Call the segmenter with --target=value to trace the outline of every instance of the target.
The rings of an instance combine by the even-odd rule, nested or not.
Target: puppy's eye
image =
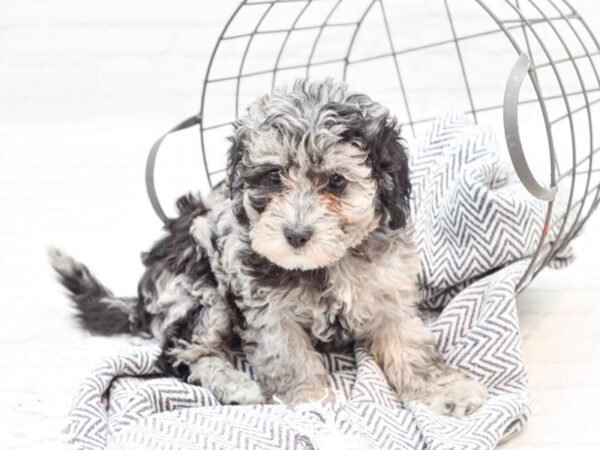
[[[279,170],[271,170],[267,175],[267,177],[270,183],[274,186],[279,186],[283,183],[282,182],[281,174]]]
[[[339,174],[333,174],[329,180],[329,187],[334,190],[339,190],[343,189],[346,185],[347,183],[347,179],[341,175]]]

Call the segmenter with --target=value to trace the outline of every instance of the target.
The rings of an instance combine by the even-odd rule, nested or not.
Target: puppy
[[[166,224],[166,235],[141,257],[146,268],[135,298],[118,298],[93,277],[87,268],[57,250],[50,251],[51,262],[74,301],[83,325],[94,333],[109,334],[124,332],[152,334],[162,346],[161,366],[211,390],[222,403],[237,404],[259,403],[276,396],[288,404],[329,398],[327,373],[317,349],[335,349],[353,342],[368,347],[402,401],[419,400],[441,413],[459,417],[473,413],[486,399],[486,389],[479,382],[445,364],[435,346],[434,339],[417,315],[419,259],[411,239],[409,216],[410,185],[406,151],[401,140],[399,126],[388,110],[365,95],[349,92],[345,85],[328,80],[321,82],[298,81],[290,90],[276,92],[256,100],[236,124],[229,151],[226,181],[211,192],[205,201],[191,194],[178,200],[179,216]],[[257,383],[233,367],[230,354],[238,340],[256,374]]]

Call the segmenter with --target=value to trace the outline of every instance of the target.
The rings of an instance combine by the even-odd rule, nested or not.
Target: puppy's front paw
[[[297,404],[313,402],[330,402],[335,400],[335,395],[332,389],[325,385],[320,386],[300,387],[281,395],[274,396],[274,403],[277,399],[286,404]]]
[[[443,376],[435,382],[436,386],[434,390],[428,398],[424,400],[430,407],[441,414],[459,418],[470,415],[481,407],[487,398],[487,390],[483,384],[476,380],[460,372],[455,371],[450,374]]]
[[[265,399],[258,384],[254,381],[245,373],[233,369],[224,371],[215,377],[208,383],[203,384],[200,379],[188,378],[188,382],[196,384],[200,384],[209,389],[222,404],[240,405],[253,404],[260,404],[265,402]]]

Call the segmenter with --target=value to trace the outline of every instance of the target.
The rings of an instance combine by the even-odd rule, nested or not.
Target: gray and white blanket
[[[464,420],[437,415],[419,402],[401,403],[368,352],[358,346],[351,354],[324,354],[337,400],[332,403],[299,405],[221,406],[210,391],[161,374],[154,365],[160,351],[155,344],[144,345],[106,360],[85,379],[74,400],[67,431],[70,441],[80,448],[142,449],[187,449],[210,448],[243,449],[413,449],[417,448],[454,449],[480,449],[493,448],[522,429],[530,413],[526,370],[521,351],[521,341],[515,302],[515,289],[528,264],[527,256],[533,253],[543,228],[546,206],[531,197],[499,160],[497,143],[490,129],[475,125],[462,114],[448,114],[434,123],[420,140],[411,146],[411,164],[414,192],[412,207],[416,238],[423,264],[421,279],[424,307],[441,310],[429,324],[448,363],[470,373],[485,383],[490,393],[489,399],[481,409]],[[237,359],[239,369],[252,372],[241,354]]]

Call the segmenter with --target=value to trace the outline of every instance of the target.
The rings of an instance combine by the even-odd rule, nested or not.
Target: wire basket
[[[247,0],[241,2],[226,24],[211,55],[203,85],[200,113],[171,131],[199,124],[203,160],[209,185],[213,185],[224,177],[226,152],[208,152],[213,148],[223,148],[223,140],[231,131],[231,124],[253,100],[279,85],[291,82],[299,77],[322,78],[326,76],[346,80],[354,91],[362,91],[389,107],[404,124],[405,133],[415,136],[445,110],[463,111],[477,123],[489,124],[506,137],[504,149],[522,183],[533,196],[547,203],[545,226],[528,270],[520,284],[521,289],[567,245],[580,230],[598,204],[600,195],[600,155],[596,156],[600,148],[594,132],[600,133],[600,75],[600,45],[583,18],[564,0]],[[149,193],[159,216],[166,218],[157,201],[152,178],[154,160],[162,138],[154,148],[148,166]],[[560,214],[552,213],[558,191],[565,204]]]

